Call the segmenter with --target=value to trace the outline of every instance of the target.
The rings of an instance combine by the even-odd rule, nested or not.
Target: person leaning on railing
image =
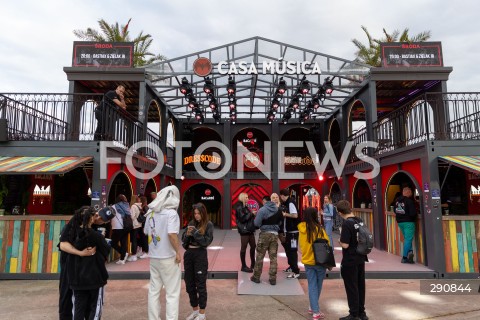
[[[108,91],[105,96],[101,103],[95,108],[95,118],[97,121],[97,127],[95,131],[94,138],[96,140],[102,140],[105,136],[109,136],[112,134],[105,132],[105,125],[106,119],[103,118],[103,115],[106,115],[106,110],[104,110],[107,104],[113,102],[117,106],[123,110],[126,110],[127,105],[126,105],[124,97],[125,91],[125,86],[120,85],[114,90]]]

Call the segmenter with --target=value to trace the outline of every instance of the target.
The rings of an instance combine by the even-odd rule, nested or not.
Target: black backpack
[[[373,240],[373,236],[369,229],[368,228],[360,218],[356,217],[352,219],[357,223],[355,227],[357,231],[357,240],[358,244],[356,249],[356,253],[359,254],[363,255],[367,255],[371,252],[374,245]]]

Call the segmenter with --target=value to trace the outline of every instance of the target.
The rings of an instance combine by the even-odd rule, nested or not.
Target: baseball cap
[[[105,223],[111,220],[116,214],[116,212],[113,206],[108,206],[103,208],[99,211],[98,212],[99,215]]]

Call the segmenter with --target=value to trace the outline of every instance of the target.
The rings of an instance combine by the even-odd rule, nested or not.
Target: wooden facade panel
[[[404,238],[400,230],[396,221],[395,214],[386,214],[386,239],[387,243],[386,246],[388,252],[395,254],[401,257],[403,254],[403,250]],[[424,263],[425,259],[424,247],[423,242],[423,237],[422,220],[417,218],[415,233],[413,244],[414,258],[417,263]]]
[[[56,273],[60,272],[60,252],[58,246],[61,231],[70,218],[67,215],[64,220],[59,220],[57,216],[49,220],[44,219],[36,220],[16,219],[8,220],[4,219],[0,220],[0,273]],[[119,258],[119,254],[115,251],[111,250],[109,262]]]
[[[65,221],[57,220],[52,221],[44,220],[0,220],[0,272],[9,273],[55,273],[59,272],[59,252],[57,245],[61,228],[65,223]]]
[[[479,271],[478,251],[480,238],[478,232],[480,220],[464,220],[444,220],[443,222],[446,271],[450,273],[460,272],[463,273],[478,273]]]

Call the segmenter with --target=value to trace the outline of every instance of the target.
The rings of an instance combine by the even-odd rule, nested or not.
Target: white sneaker
[[[287,276],[287,279],[295,279],[299,278],[300,274],[295,273],[291,273],[291,274]]]
[[[190,315],[186,317],[186,320],[195,320],[197,319],[199,315],[199,311],[198,310],[194,310],[196,311],[193,311]]]
[[[204,320],[206,319],[206,315],[205,314],[201,314],[199,313],[197,317],[196,316],[195,320]]]
[[[141,259],[149,258],[148,257],[148,253],[144,252],[143,254],[138,257]]]
[[[117,264],[125,264],[128,259],[129,254],[127,253],[126,253],[124,258],[123,260],[119,259],[116,263]]]
[[[128,257],[127,261],[132,262],[137,261],[137,256],[135,255]]]

